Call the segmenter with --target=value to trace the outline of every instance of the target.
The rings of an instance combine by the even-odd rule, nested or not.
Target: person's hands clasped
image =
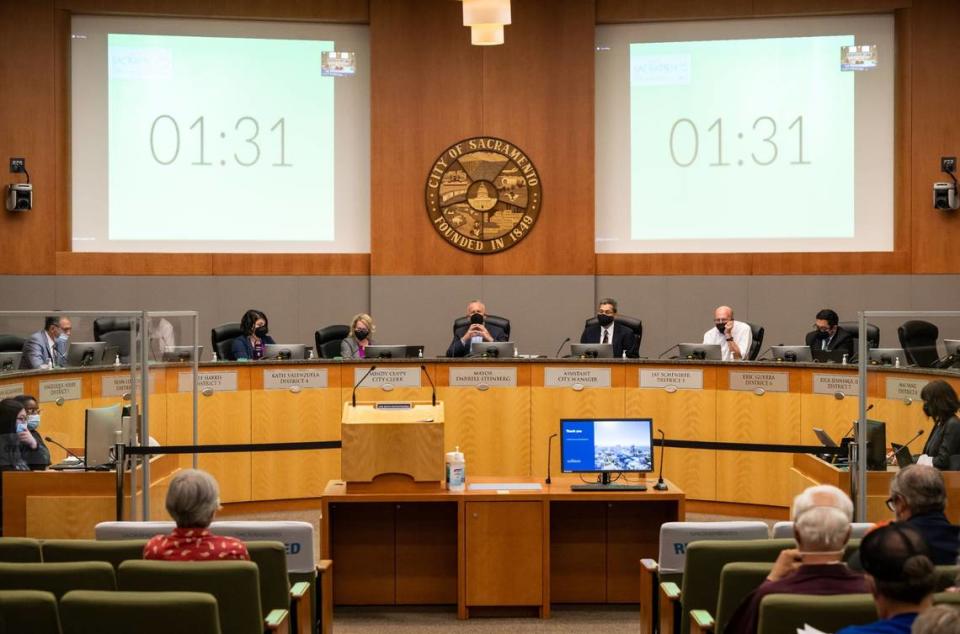
[[[462,338],[462,342],[465,344],[470,341],[473,337],[478,336],[482,337],[485,342],[492,342],[493,338],[483,324],[474,323],[470,325],[470,326]]]
[[[797,570],[802,563],[802,558],[798,549],[784,549],[779,555],[770,573],[766,579],[770,581],[776,581],[788,576]]]

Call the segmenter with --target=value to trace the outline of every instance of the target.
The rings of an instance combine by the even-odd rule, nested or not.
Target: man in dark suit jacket
[[[632,329],[615,322],[617,311],[617,300],[610,298],[605,298],[599,302],[597,314],[598,323],[586,327],[581,335],[580,343],[611,343],[613,347],[613,356],[620,359],[625,351],[628,357],[635,358],[639,356],[636,336]]]
[[[455,332],[453,340],[448,348],[446,357],[463,357],[469,354],[471,345],[474,341],[483,342],[506,342],[508,339],[504,330],[492,324],[485,323],[486,310],[484,304],[478,300],[473,300],[467,306],[466,316],[471,320],[469,326],[458,328]]]
[[[851,360],[854,355],[854,338],[850,333],[838,326],[839,318],[838,314],[831,309],[823,309],[818,312],[815,319],[816,330],[806,333],[806,344],[810,347],[811,351],[818,350],[832,351],[837,350],[847,353]]]

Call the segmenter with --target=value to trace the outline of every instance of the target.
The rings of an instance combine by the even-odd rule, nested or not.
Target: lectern
[[[348,492],[383,492],[435,490],[441,487],[444,476],[444,407],[442,402],[366,402],[354,404],[346,402],[343,409],[341,428],[341,477],[346,483]]]

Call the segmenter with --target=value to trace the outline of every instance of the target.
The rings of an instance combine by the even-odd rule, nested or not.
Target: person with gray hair
[[[960,527],[951,524],[945,515],[946,491],[943,477],[939,469],[926,465],[911,465],[897,472],[890,484],[890,496],[886,502],[889,509],[894,513],[896,520],[917,531],[923,538],[930,550],[930,557],[935,565],[951,565],[956,563],[960,546]]]
[[[722,631],[730,633],[753,634],[757,631],[760,603],[765,596],[772,594],[828,595],[866,593],[868,589],[863,576],[849,569],[843,562],[844,549],[850,536],[853,505],[849,497],[838,488],[826,484],[806,489],[794,499],[791,514],[797,546],[781,552],[765,582],[744,599]]]
[[[913,623],[910,634],[960,634],[960,612],[954,604],[939,604],[931,607],[919,614]]]
[[[157,535],[150,539],[144,549],[144,559],[181,561],[250,560],[249,554],[245,545],[235,538],[213,535],[209,528],[215,514],[220,507],[219,490],[216,480],[206,471],[187,469],[178,472],[171,481],[166,498],[166,510],[178,525],[170,535]]]

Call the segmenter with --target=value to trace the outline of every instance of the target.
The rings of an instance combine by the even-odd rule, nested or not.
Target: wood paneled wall
[[[931,183],[940,179],[939,156],[960,154],[960,84],[948,80],[960,61],[954,30],[960,22],[960,2],[947,0],[513,0],[513,25],[506,27],[506,45],[486,49],[469,45],[469,31],[460,24],[460,4],[448,0],[15,0],[0,0],[0,40],[16,52],[0,57],[0,160],[25,155],[35,188],[35,208],[29,213],[0,215],[0,274],[211,275],[265,274],[286,275],[524,275],[569,274],[638,275],[949,273],[960,272],[960,254],[951,231],[960,229],[960,214],[932,210]],[[69,153],[67,52],[70,12],[202,16],[246,19],[319,20],[370,23],[372,68],[371,255],[125,255],[69,253]],[[594,254],[594,150],[593,45],[595,24],[635,21],[868,12],[897,12],[896,250],[892,253],[834,254]],[[530,156],[543,176],[544,211],[529,237],[513,249],[491,256],[470,256],[444,243],[429,225],[423,199],[424,182],[432,160],[447,146],[465,137],[493,135],[514,142]]]

